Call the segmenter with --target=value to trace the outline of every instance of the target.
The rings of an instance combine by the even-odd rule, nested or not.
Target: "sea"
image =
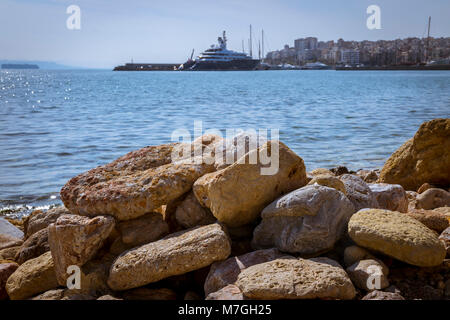
[[[35,209],[44,209],[60,204],[59,193],[62,186],[73,176],[100,165],[105,164],[130,151],[151,145],[173,142],[173,132],[178,129],[195,135],[194,125],[200,123],[203,131],[215,129],[224,133],[228,130],[267,130],[270,134],[279,131],[279,139],[304,159],[308,171],[319,167],[328,168],[342,165],[352,170],[381,168],[390,155],[416,132],[421,123],[436,118],[450,118],[450,71],[337,71],[331,70],[305,71],[299,70],[275,71],[209,72],[115,72],[108,70],[0,70],[0,215],[24,215]]]

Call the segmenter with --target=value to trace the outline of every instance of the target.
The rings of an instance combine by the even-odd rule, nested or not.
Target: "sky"
[[[431,35],[435,37],[450,37],[450,0],[342,0],[268,0],[163,0],[0,0],[0,59],[51,61],[67,65],[91,68],[109,68],[128,62],[133,58],[134,62],[171,63],[183,63],[190,55],[193,48],[196,55],[214,43],[223,30],[227,31],[229,49],[241,51],[243,39],[248,51],[249,25],[253,26],[254,54],[257,50],[256,42],[264,28],[265,38],[265,51],[281,49],[286,43],[292,46],[295,39],[312,35],[324,41],[342,39],[348,40],[387,40],[410,37],[426,37],[428,16],[432,16]],[[369,30],[365,23],[369,16],[365,11],[369,5],[378,5],[381,10],[381,30]],[[81,11],[81,30],[67,29],[66,22],[70,15],[65,12],[70,5],[78,5]]]

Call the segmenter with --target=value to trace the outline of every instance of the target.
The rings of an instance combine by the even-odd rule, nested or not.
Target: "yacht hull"
[[[197,61],[192,67],[186,70],[199,71],[244,71],[253,70],[257,67],[260,62],[259,60],[251,59],[246,60],[242,60],[220,61]]]

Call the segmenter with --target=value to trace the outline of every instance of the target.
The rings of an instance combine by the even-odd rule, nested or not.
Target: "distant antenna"
[[[249,53],[250,51],[250,56],[253,57],[252,52],[252,25],[250,25],[250,44],[249,51],[250,49]]]

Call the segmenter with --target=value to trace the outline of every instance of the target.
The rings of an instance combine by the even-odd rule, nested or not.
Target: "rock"
[[[450,207],[442,207],[434,209],[433,208],[433,212],[434,212],[445,215],[448,218],[450,218]]]
[[[283,254],[276,249],[272,249],[260,250],[248,253],[240,256],[229,258],[227,260],[216,262],[212,264],[204,285],[205,296],[207,296],[211,293],[218,291],[230,284],[234,284],[238,277],[238,276],[242,271],[251,266],[257,264],[270,261],[285,256],[285,254]]]
[[[236,284],[246,298],[270,300],[279,299],[353,299],[356,293],[355,289],[346,273],[337,262],[327,258],[301,259],[289,258],[291,259],[283,258],[252,266],[242,271],[239,275]]]
[[[166,288],[151,289],[149,288],[137,288],[124,292],[123,295],[124,300],[176,300],[177,296],[173,290]]]
[[[205,225],[210,224],[215,222],[216,220],[210,210],[206,208],[201,206],[193,192],[190,192],[177,208],[175,213],[176,221],[185,228],[191,228],[197,226]]]
[[[341,176],[341,175],[350,173],[348,169],[344,166],[339,166],[331,169],[330,170],[333,174],[337,176]]]
[[[365,259],[367,260],[362,260],[355,263],[346,269],[347,273],[355,286],[366,291],[379,290],[387,288],[389,285],[388,277],[389,271],[388,267],[382,262],[380,260],[370,259]]]
[[[108,282],[109,287],[114,290],[124,290],[139,287],[175,275],[179,275],[205,267],[216,261],[224,260],[229,256],[231,248],[228,237],[219,224],[209,225],[186,230],[168,236],[162,239],[128,251],[117,258],[111,267]]]
[[[95,297],[92,296],[87,294],[75,292],[71,290],[65,289],[56,289],[54,290],[50,290],[32,298],[31,300],[95,300]]]
[[[344,174],[339,177],[344,184],[347,191],[347,195],[348,199],[352,202],[354,206],[356,211],[360,210],[364,208],[377,208],[378,204],[374,195],[369,187],[370,186],[359,177],[355,175],[351,174]]]
[[[308,173],[313,176],[322,175],[329,175],[334,176],[334,173],[328,169],[322,168],[318,168],[313,170],[312,171]]]
[[[195,180],[207,173],[215,170],[214,165],[203,163],[201,158],[193,160],[189,159],[171,162],[172,152],[176,144],[148,147],[130,153],[106,165],[98,167],[71,179],[61,190],[61,198],[67,208],[74,214],[93,216],[109,213],[119,220],[127,220],[139,217],[160,207],[178,198],[190,190]]]
[[[450,193],[442,189],[434,188],[430,188],[416,197],[417,201],[416,208],[420,208],[428,210],[437,208],[442,207],[450,206]]]
[[[7,235],[0,234],[0,250],[1,250],[13,247],[20,246],[23,244],[23,240]]]
[[[405,214],[393,211],[378,209],[370,209],[366,210],[361,210],[352,216],[348,225],[348,231],[351,238],[359,245],[382,253],[409,264],[424,267],[436,266],[442,263],[445,257],[445,249],[443,245],[439,240],[436,233],[425,226],[421,223]]]
[[[281,251],[285,252],[298,253],[308,256],[314,256],[331,249],[345,231],[350,217],[355,211],[352,204],[343,193],[329,187],[314,185],[298,189],[274,201],[262,211],[262,223],[255,229],[252,243],[255,248],[277,247]]]
[[[406,193],[408,201],[408,211],[414,210],[416,207],[417,203],[417,199],[418,193],[414,191],[406,191]]]
[[[327,187],[333,188],[345,194],[347,193],[344,183],[338,178],[333,175],[315,175],[312,179],[308,184],[308,185],[312,185],[316,184],[324,186],[329,186]]]
[[[208,294],[205,300],[244,300],[243,294],[242,293],[238,287],[232,284],[230,284],[226,286],[215,292]]]
[[[24,228],[25,238],[27,239],[33,234],[40,230],[47,228],[50,224],[55,222],[61,215],[66,214],[71,214],[63,205],[59,207],[53,208],[45,212],[38,210],[33,211],[31,214],[24,219]]]
[[[5,219],[1,217],[0,218],[0,235],[7,236],[13,238],[22,239],[24,235],[22,231],[18,228]]]
[[[81,280],[80,289],[73,289],[69,290],[70,293],[74,292],[75,293],[85,294],[93,296],[98,296],[107,294],[111,291],[107,285],[107,281],[110,267],[113,261],[113,257],[107,256],[101,259],[93,260],[87,262],[81,267],[81,271],[80,280]]]
[[[357,175],[367,183],[373,183],[377,181],[379,177],[379,173],[377,171],[373,170],[360,170],[356,172]]]
[[[195,182],[193,188],[196,197],[202,205],[208,207],[216,218],[230,227],[242,226],[256,220],[263,208],[282,194],[296,189],[306,184],[306,174],[303,160],[282,143],[268,142],[261,147],[248,153],[237,162],[226,168],[211,174],[204,176]],[[279,146],[279,162],[278,171],[274,174],[267,174],[268,166],[260,164],[262,159],[266,158],[272,148],[275,156],[276,150],[275,146]],[[257,164],[248,163],[257,157],[259,160]]]
[[[110,295],[104,295],[100,297],[96,300],[122,300],[124,299],[117,298]]]
[[[353,245],[346,248],[345,247],[344,254],[344,262],[345,266],[349,267],[354,264],[361,260],[374,259],[376,258],[370,253],[370,252],[365,249],[364,248]]]
[[[15,257],[15,261],[21,264],[30,259],[35,258],[50,250],[48,242],[48,228],[44,228],[32,234],[22,245],[20,249]]]
[[[187,291],[184,296],[183,300],[188,300],[192,301],[199,300],[203,300],[198,294],[193,291]]]
[[[366,295],[360,300],[406,300],[398,293],[385,292],[377,290],[374,290]]]
[[[425,183],[421,185],[417,191],[418,194],[420,194],[431,188],[437,188],[437,187],[428,183]]]
[[[408,212],[408,199],[405,191],[401,185],[390,184],[380,183],[375,184],[370,184],[368,185],[370,189],[374,195],[376,199],[378,204],[378,208],[383,209],[394,211],[403,212]]]
[[[14,261],[15,258],[17,254],[20,250],[21,249],[21,245],[17,246],[9,247],[4,249],[0,249],[0,260],[10,260]]]
[[[449,226],[449,221],[445,215],[441,213],[430,210],[416,209],[411,210],[406,214],[419,221],[429,228],[436,231],[436,232],[440,233],[444,230]]]
[[[444,294],[446,297],[450,297],[450,279],[448,279],[445,283]]]
[[[439,239],[440,240],[442,241],[446,250],[447,256],[450,256],[450,227],[448,227],[440,234]]]
[[[0,300],[8,299],[8,295],[5,287],[8,279],[15,271],[19,266],[17,263],[0,263]]]
[[[11,300],[19,300],[28,298],[38,294],[58,287],[53,260],[50,252],[47,252],[36,258],[27,261],[18,267],[16,271],[8,278],[6,285],[7,292]]]
[[[132,247],[138,246],[144,244],[161,239],[161,238],[169,233],[169,227],[167,223],[163,219],[162,215],[158,213],[150,213],[145,215],[138,218],[121,222],[117,225],[121,233],[123,243]]]
[[[446,186],[450,185],[450,151],[450,119],[436,119],[423,123],[412,139],[408,140],[396,151],[391,156],[386,162],[380,174],[380,182],[402,185],[406,190],[417,190],[422,184],[427,183]]]
[[[80,267],[92,258],[102,246],[115,226],[115,222],[113,218],[109,216],[98,216],[91,219],[87,217],[72,215],[63,215],[58,218],[56,222],[52,224],[48,227],[49,232],[48,237],[49,244],[55,265],[56,276],[60,285],[65,285],[68,276],[67,271],[67,266],[74,265]]]

